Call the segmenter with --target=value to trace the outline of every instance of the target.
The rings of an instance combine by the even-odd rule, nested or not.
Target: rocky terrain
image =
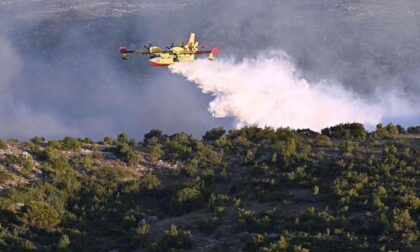
[[[245,128],[227,132],[221,128],[211,129],[199,141],[185,134],[164,135],[160,130],[151,130],[140,143],[123,133],[116,138],[108,137],[98,142],[68,137],[58,141],[47,141],[39,137],[24,142],[11,139],[0,142],[0,172],[1,192],[0,245],[4,251],[210,251],[361,251],[391,250],[414,251],[419,248],[419,189],[420,139],[419,128],[412,127],[408,129],[393,125],[381,126],[369,133],[359,124],[344,124],[322,130],[322,134],[307,130]]]

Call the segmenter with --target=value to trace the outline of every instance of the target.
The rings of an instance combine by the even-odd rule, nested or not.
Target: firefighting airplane
[[[168,66],[175,63],[192,61],[196,59],[196,56],[203,54],[208,54],[208,60],[214,60],[214,55],[218,53],[220,50],[216,47],[214,47],[210,50],[204,50],[200,51],[200,48],[206,48],[206,46],[199,45],[199,44],[195,39],[195,33],[191,33],[188,40],[186,44],[182,43],[176,46],[172,43],[171,47],[167,47],[168,50],[164,50],[151,44],[148,47],[144,46],[147,50],[131,50],[124,47],[120,47],[119,50],[121,54],[121,59],[128,60],[128,55],[131,54],[150,55],[149,60],[150,65],[157,67],[158,66]]]

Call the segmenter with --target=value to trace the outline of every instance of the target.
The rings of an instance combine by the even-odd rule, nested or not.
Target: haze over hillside
[[[128,62],[121,62],[116,48],[121,45],[139,47],[150,42],[165,46],[173,42],[183,41],[191,31],[195,31],[200,41],[221,47],[221,58],[239,60],[243,58],[264,57],[272,50],[286,52],[296,65],[298,74],[313,86],[327,79],[336,87],[342,87],[369,104],[381,103],[387,112],[381,120],[409,126],[420,122],[419,103],[420,53],[417,49],[420,42],[420,3],[414,0],[400,1],[300,1],[189,1],[47,1],[4,1],[0,2],[0,115],[3,119],[0,129],[0,137],[28,138],[37,135],[53,138],[68,135],[100,138],[126,131],[135,136],[140,136],[152,128],[160,128],[169,133],[181,131],[200,135],[209,128],[220,125],[230,128],[235,124],[235,117],[214,119],[207,110],[212,97],[202,93],[182,77],[173,75],[165,69],[151,69],[145,59],[138,58]]]

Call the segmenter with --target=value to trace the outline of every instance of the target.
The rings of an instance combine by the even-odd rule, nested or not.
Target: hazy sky
[[[163,46],[185,40],[190,31],[195,31],[199,40],[207,44],[220,46],[220,58],[234,57],[238,60],[244,57],[260,56],[273,50],[282,50],[292,57],[302,76],[313,84],[325,79],[330,80],[359,95],[367,102],[375,102],[390,92],[404,98],[406,105],[395,104],[385,122],[391,121],[405,125],[420,124],[420,49],[420,1],[414,0],[370,0],[362,1],[350,0],[238,1],[191,0],[175,1],[70,1],[5,1],[0,1],[0,133],[0,137],[26,138],[38,135],[54,138],[68,135],[93,137],[97,139],[123,131],[139,138],[151,128],[160,128],[169,133],[184,131],[199,136],[208,129],[221,125],[232,128],[234,118],[213,119],[207,109],[212,97],[203,94],[193,85],[180,76],[173,75],[166,69],[152,68],[147,65],[147,59],[138,57],[129,61],[120,61],[117,48],[121,45],[139,47],[150,42]]]

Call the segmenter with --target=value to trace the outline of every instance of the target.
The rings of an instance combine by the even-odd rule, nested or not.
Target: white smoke
[[[15,78],[21,69],[22,61],[15,51],[10,41],[0,35],[0,96],[4,96],[7,92],[11,81]]]
[[[12,91],[12,86],[17,76],[22,73],[23,60],[10,40],[5,37],[0,36],[0,117],[2,118],[2,122],[0,125],[0,137],[16,137],[16,136],[28,138],[48,132],[49,136],[61,136],[65,134],[72,135],[79,133],[77,131],[71,130],[63,123],[58,120],[52,115],[44,113],[37,113],[31,110],[29,106],[24,105],[19,102],[19,94],[15,95]]]
[[[385,109],[379,103],[372,104],[363,100],[350,91],[335,83],[328,81],[323,81],[319,83],[310,83],[300,76],[296,67],[285,52],[273,52],[266,55],[251,59],[244,59],[238,63],[233,60],[219,59],[214,62],[202,59],[189,63],[172,65],[170,69],[173,73],[180,74],[196,84],[205,93],[211,93],[215,98],[209,103],[209,110],[214,117],[227,117],[231,116],[237,118],[236,127],[251,125],[277,127],[308,128],[319,130],[325,127],[347,122],[358,122],[369,125],[373,125],[380,122],[385,113]]]

